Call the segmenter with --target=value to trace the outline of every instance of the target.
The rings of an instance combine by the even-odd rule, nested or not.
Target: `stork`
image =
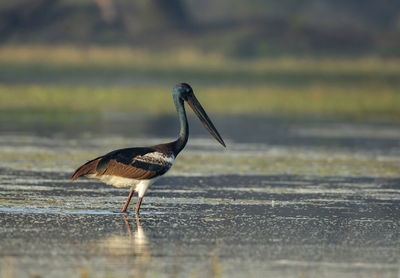
[[[130,187],[130,191],[126,201],[122,208],[122,212],[126,212],[131,199],[136,191],[138,195],[138,199],[135,209],[135,214],[138,215],[142,202],[144,196],[149,186],[155,182],[160,177],[170,170],[176,158],[186,145],[188,140],[189,132],[189,127],[184,102],[187,102],[203,124],[210,133],[222,146],[226,147],[223,140],[194,94],[192,89],[187,83],[180,83],[175,86],[173,90],[173,98],[178,115],[180,126],[180,130],[178,138],[172,142],[146,147],[139,147],[119,149],[93,159],[84,164],[77,169],[72,176],[70,180],[75,180],[80,177],[86,177],[100,180],[110,185],[117,187]]]

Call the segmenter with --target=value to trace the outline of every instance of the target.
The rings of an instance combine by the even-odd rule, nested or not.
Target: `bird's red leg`
[[[126,212],[131,199],[135,191],[133,188],[132,188],[123,207],[121,212]]]
[[[135,214],[138,215],[139,215],[139,212],[143,197],[139,197],[135,208]]]

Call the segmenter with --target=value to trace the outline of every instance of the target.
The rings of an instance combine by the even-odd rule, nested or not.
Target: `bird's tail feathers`
[[[97,165],[100,159],[101,158],[96,158],[96,159],[89,161],[83,165],[78,168],[74,173],[71,178],[72,181],[75,180],[80,177],[88,174],[92,174],[96,173],[96,171]]]

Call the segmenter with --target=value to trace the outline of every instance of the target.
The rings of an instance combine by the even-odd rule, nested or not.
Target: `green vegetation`
[[[388,117],[400,120],[400,91],[393,88],[366,87],[356,88],[350,88],[315,86],[310,88],[292,89],[274,87],[246,88],[196,88],[197,95],[208,111],[215,113],[244,113],[310,114],[321,114],[348,117],[360,117],[369,116]],[[0,109],[4,112],[21,111],[13,113],[21,114],[25,110],[34,113],[38,111],[50,113],[45,115],[68,115],[68,111],[85,112],[112,111],[126,112],[141,111],[151,113],[174,113],[174,107],[170,95],[171,88],[127,87],[112,87],[106,88],[82,86],[13,86],[1,85],[0,90]],[[63,114],[58,111],[67,111]]]
[[[0,47],[0,70],[4,72],[8,70],[30,70],[32,75],[37,71],[51,74],[54,70],[66,73],[70,71],[87,74],[91,71],[98,72],[104,71],[121,73],[133,71],[154,72],[167,71],[164,73],[179,72],[192,72],[196,74],[205,71],[218,74],[222,77],[237,74],[255,75],[268,78],[267,74],[275,74],[299,76],[304,78],[308,76],[325,77],[322,81],[332,78],[355,78],[352,82],[362,81],[368,78],[371,83],[381,80],[386,81],[392,79],[399,84],[400,68],[400,59],[384,59],[372,56],[359,58],[302,57],[287,56],[274,58],[240,59],[229,58],[217,52],[203,52],[193,48],[177,48],[173,50],[153,51],[141,48],[87,46],[89,47],[64,46],[47,46],[43,45],[27,46],[12,45]],[[281,80],[286,82],[291,80]]]
[[[13,115],[17,118],[30,113],[43,114],[43,118],[65,117],[70,111],[88,113],[103,111],[117,111],[126,112],[139,111],[151,113],[174,113],[170,92],[174,83],[168,82],[169,86],[157,85],[157,79],[167,77],[175,82],[186,81],[192,83],[199,98],[209,111],[216,113],[237,113],[320,114],[354,118],[365,117],[380,117],[400,119],[400,61],[372,58],[354,59],[280,58],[272,59],[242,60],[228,59],[217,54],[205,54],[194,50],[154,53],[141,49],[96,47],[82,48],[61,46],[57,47],[38,46],[30,47],[0,47],[0,71],[2,78],[9,82],[0,86],[0,108],[3,114]],[[129,85],[121,86],[112,79],[119,76],[147,79],[144,85],[139,86]],[[85,82],[94,77],[102,80],[99,84]],[[18,85],[22,82],[27,85]]]

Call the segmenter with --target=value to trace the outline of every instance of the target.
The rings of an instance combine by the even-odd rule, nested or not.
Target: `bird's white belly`
[[[91,174],[86,176],[89,178],[93,178],[98,179],[106,183],[116,187],[132,187],[137,192],[139,197],[143,197],[148,187],[156,181],[160,177],[156,177],[152,179],[140,180],[133,179],[115,176],[110,175],[106,175],[96,176],[95,174]]]
[[[92,178],[94,178],[102,181],[106,183],[107,184],[117,187],[134,187],[142,181],[140,180],[133,179],[121,177],[109,175],[102,175],[98,176],[94,174],[89,174],[91,175],[87,175],[87,177]]]

